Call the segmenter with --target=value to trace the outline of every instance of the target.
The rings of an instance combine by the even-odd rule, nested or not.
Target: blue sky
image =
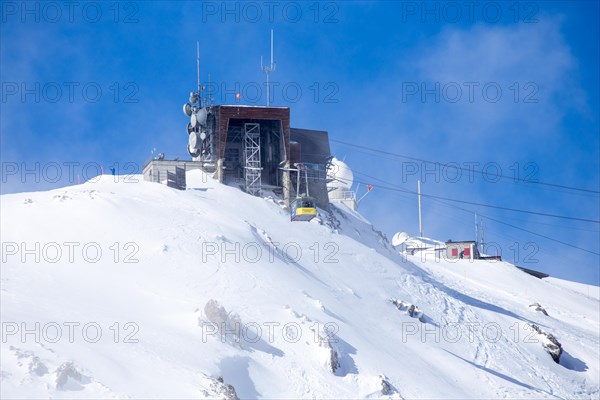
[[[259,56],[269,56],[269,28],[275,29],[274,105],[291,107],[292,126],[329,131],[330,138],[414,158],[400,158],[332,142],[333,153],[353,167],[356,180],[376,185],[359,209],[389,237],[399,230],[418,235],[417,204],[414,194],[385,190],[376,184],[413,191],[420,176],[424,194],[596,221],[600,220],[599,47],[599,7],[597,1],[563,2],[330,2],[77,2],[2,2],[1,49],[1,126],[2,193],[47,189],[75,183],[75,175],[93,177],[98,169],[118,163],[120,173],[137,171],[154,149],[172,156],[186,156],[186,119],[180,108],[196,85],[195,42],[200,41],[203,82],[211,75],[215,104],[235,104],[234,92],[242,93],[240,103],[263,105],[267,101]],[[460,209],[424,197],[424,235],[442,240],[474,239],[474,211],[483,221],[485,240],[498,248],[505,259],[555,276],[600,285],[600,224],[452,203]],[[593,193],[493,177],[496,170],[504,175],[592,190]],[[490,175],[470,174],[436,164],[427,164],[415,159],[486,170]],[[587,252],[544,238],[540,234],[582,248]]]

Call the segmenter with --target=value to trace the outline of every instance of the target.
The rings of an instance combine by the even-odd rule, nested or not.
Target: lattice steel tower
[[[261,196],[261,178],[262,170],[261,165],[260,142],[260,123],[244,123],[244,152],[245,162],[244,173],[246,189],[246,192],[255,196]]]

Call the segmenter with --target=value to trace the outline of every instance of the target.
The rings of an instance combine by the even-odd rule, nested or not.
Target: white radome
[[[353,175],[352,171],[348,165],[344,162],[334,157],[331,162],[331,164],[327,171],[327,176],[328,180],[331,180],[327,185],[329,189],[339,190],[343,190],[345,191],[350,190],[353,183]]]
[[[396,247],[401,245],[407,241],[410,237],[406,232],[398,232],[393,236],[392,241],[392,246]]]

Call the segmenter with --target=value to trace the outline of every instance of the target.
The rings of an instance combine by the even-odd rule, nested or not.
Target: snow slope
[[[375,398],[599,398],[599,288],[586,288],[557,280],[540,280],[521,272],[508,263],[461,260],[456,262],[399,255],[363,217],[340,206],[308,223],[293,223],[277,200],[254,198],[194,171],[187,175],[193,189],[182,192],[134,177],[103,176],[81,185],[51,191],[1,196],[1,308],[2,332],[0,376],[1,398],[206,398]],[[555,336],[565,349],[558,365],[543,348],[544,339],[530,328],[530,323]],[[546,316],[529,305],[537,302],[548,312]]]

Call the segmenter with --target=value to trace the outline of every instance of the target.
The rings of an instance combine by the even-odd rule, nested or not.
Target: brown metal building
[[[296,173],[288,170],[295,168],[294,164],[300,162],[308,164],[309,191],[316,199],[318,205],[323,208],[328,208],[328,199],[325,181],[325,166],[330,156],[329,140],[327,132],[290,128],[290,107],[275,107],[232,105],[214,106],[216,143],[215,153],[217,158],[216,169],[216,177],[220,182],[231,183],[242,182],[244,175],[244,134],[246,124],[259,124],[259,129],[261,186],[268,189],[281,190],[284,198],[288,200],[296,196]]]
[[[290,128],[290,107],[274,107],[235,105],[214,105],[206,108],[200,130],[188,123],[188,133],[190,138],[197,139],[188,143],[188,151],[194,161],[154,159],[144,165],[144,175],[147,180],[164,181],[169,173],[176,174],[177,167],[184,170],[198,168],[213,173],[218,181],[229,185],[238,186],[250,194],[259,196],[270,191],[283,197],[288,204],[298,195],[296,191],[298,178],[297,163],[302,164],[303,171],[300,182],[300,195],[304,194],[308,191],[320,208],[327,209],[329,204],[326,182],[326,166],[330,158],[330,151],[328,133],[324,131]],[[179,188],[185,188],[185,182],[182,182]]]

